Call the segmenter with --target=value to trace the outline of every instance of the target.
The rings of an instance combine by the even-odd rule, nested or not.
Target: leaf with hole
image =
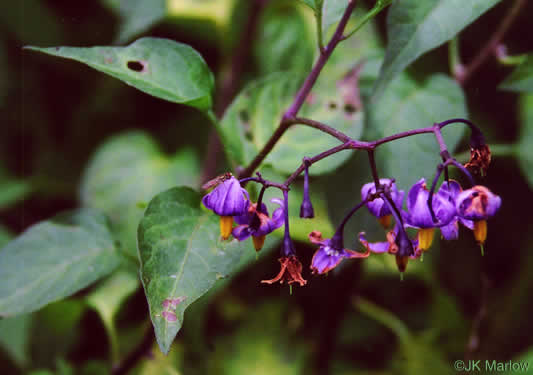
[[[42,48],[30,46],[25,48],[55,56],[74,60],[84,63],[93,68],[116,78],[148,94],[171,102],[183,104],[203,110],[209,110],[212,105],[212,95],[214,87],[214,79],[212,73],[203,59],[191,46],[167,39],[147,37],[139,39],[126,47],[58,47]]]
[[[255,253],[249,241],[238,242],[238,240],[220,241],[219,217],[211,212],[200,208],[201,195],[190,188],[177,187],[158,194],[150,203],[138,227],[138,243],[141,262],[141,279],[148,302],[150,314],[159,346],[164,353],[168,353],[171,344],[183,323],[185,309],[214,286],[217,280],[226,277],[240,268],[244,259]]]
[[[284,112],[289,106],[300,84],[300,80],[291,73],[277,73],[250,84],[234,101],[226,112],[219,126],[222,140],[230,160],[235,165],[247,165],[263,147],[278,126]],[[352,104],[354,86],[350,84],[344,87],[345,79],[338,81],[329,81],[317,86],[310,94],[299,115],[321,121],[355,138],[359,137],[363,128],[362,112]],[[294,125],[281,138],[266,159],[265,163],[270,165],[276,170],[284,174],[290,174],[300,165],[303,157],[310,157],[342,143],[338,140],[317,130],[301,125]],[[344,151],[330,157],[326,161],[317,163],[310,169],[310,173],[316,175],[331,172],[350,157],[350,152]]]
[[[112,272],[120,263],[122,258],[116,246],[106,216],[90,210],[80,210],[58,215],[49,220],[33,225],[3,248],[0,254],[0,316],[6,317],[35,311],[49,303],[69,296]]]
[[[387,21],[387,29],[388,43],[385,58],[378,79],[375,84],[372,100],[377,100],[383,94],[386,87],[399,73],[423,54],[441,45],[451,39],[467,26],[473,22],[485,12],[498,3],[501,0],[471,0],[467,2],[460,0],[403,0],[394,2],[389,10]]]

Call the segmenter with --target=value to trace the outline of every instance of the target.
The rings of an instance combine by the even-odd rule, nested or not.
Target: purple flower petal
[[[337,266],[341,261],[343,257],[341,253],[328,246],[321,246],[315,253],[312,259],[311,265],[311,269],[315,272],[321,274],[325,273]]]
[[[252,235],[252,233],[249,226],[245,224],[237,226],[233,228],[232,233],[233,237],[240,241],[246,240],[248,238]]]
[[[245,214],[248,207],[249,201],[248,202],[249,197],[247,191],[240,186],[239,182],[236,178],[232,177],[231,178],[221,183],[213,189],[213,191],[202,198],[202,202],[205,207],[214,211],[217,215],[224,216],[233,216]]]
[[[359,235],[359,240],[363,245],[366,249],[374,253],[384,253],[389,251],[390,247],[391,244],[387,241],[383,242],[374,242],[374,243],[367,241],[366,237],[365,236],[365,232],[360,232]]]
[[[368,202],[366,205],[371,214],[379,218],[392,214],[389,207],[382,198],[377,198],[372,201]],[[403,206],[404,191],[398,191],[395,184],[389,179],[380,179],[380,185],[391,185],[390,191],[392,199],[399,210]],[[363,200],[367,199],[368,195],[376,193],[375,182],[364,184],[361,190],[361,196]]]
[[[429,192],[425,185],[425,179],[422,178],[411,188],[408,194],[407,205],[409,213],[407,223],[411,226],[419,228],[430,228],[448,224],[453,218],[456,212],[453,203],[442,196],[445,196],[444,192],[441,194],[434,194],[432,202],[432,207],[438,222],[434,224],[428,205]]]

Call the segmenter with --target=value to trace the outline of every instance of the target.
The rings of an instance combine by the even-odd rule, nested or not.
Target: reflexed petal
[[[240,241],[246,240],[248,238],[252,235],[252,233],[248,225],[244,224],[245,225],[240,225],[234,228],[232,232],[233,236],[234,237]]]
[[[311,242],[315,244],[324,245],[329,245],[329,239],[323,239],[322,235],[320,231],[313,231],[308,235],[310,242]]]
[[[391,247],[391,245],[388,241],[384,242],[376,242],[372,243],[367,241],[365,236],[365,232],[360,232],[359,235],[359,240],[367,250],[376,253],[381,253],[388,252]]]

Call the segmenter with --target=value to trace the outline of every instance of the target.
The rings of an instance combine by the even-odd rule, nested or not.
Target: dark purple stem
[[[340,151],[352,148],[352,142],[347,142],[345,143],[325,151],[313,157],[306,160],[306,162],[302,163],[294,173],[285,181],[284,185],[286,188],[305,170],[306,166],[308,167],[317,162],[323,159]]]
[[[443,170],[447,170],[446,169],[448,165],[452,165],[458,168],[468,178],[472,187],[475,183],[473,177],[463,165],[459,163],[454,159],[450,157],[441,164],[438,165],[436,174],[433,180],[431,188],[429,193],[427,202],[428,206],[433,222],[437,223],[438,221],[435,215],[432,205],[433,196],[436,189],[436,186]]]
[[[353,215],[363,206],[368,202],[368,197],[352,208],[343,219],[341,223],[338,227],[335,233],[331,239],[331,246],[336,249],[341,249],[344,247],[343,240],[343,236],[344,228],[346,224]]]
[[[380,188],[380,183],[375,160],[374,155],[374,149],[368,149],[368,154],[369,162],[371,167],[372,175],[374,180],[376,191]]]
[[[344,30],[351,14],[356,6],[356,0],[349,0],[348,4],[332,38],[321,53],[317,61],[296,95],[294,101],[284,114],[278,127],[274,133],[263,148],[254,159],[249,166],[239,173],[239,178],[249,177],[253,172],[262,162],[269,153],[280,138],[291,124],[287,120],[291,119],[297,114],[317,79],[323,67],[331,55],[336,46],[342,39]]]

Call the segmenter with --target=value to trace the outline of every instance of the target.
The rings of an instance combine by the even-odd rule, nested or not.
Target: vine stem
[[[473,60],[462,69],[459,70],[460,73],[455,75],[455,79],[460,85],[464,86],[468,80],[482,64],[495,50],[503,38],[522,8],[526,4],[526,0],[515,0],[515,1],[492,36],[484,46],[480,50]]]
[[[262,162],[270,152],[287,129],[293,124],[290,120],[294,118],[300,109],[311,90],[324,66],[328,60],[336,46],[343,40],[343,34],[350,16],[356,5],[356,0],[349,0],[348,4],[338,25],[332,37],[328,43],[320,53],[319,57],[315,64],[296,95],[292,103],[283,116],[277,129],[248,167],[239,172],[239,178],[249,177]]]

